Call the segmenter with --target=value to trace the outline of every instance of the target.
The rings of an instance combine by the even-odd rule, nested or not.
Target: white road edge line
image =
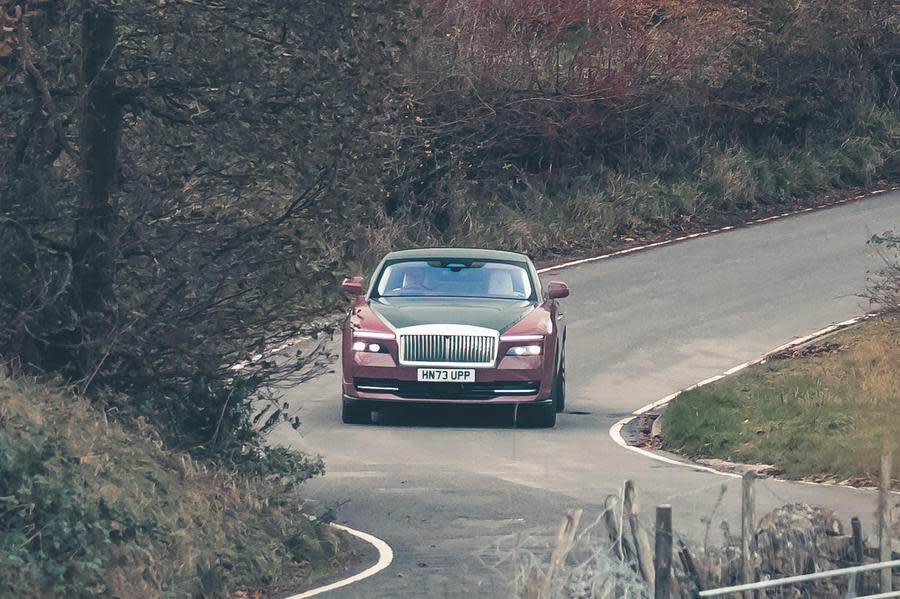
[[[624,249],[601,255],[567,262],[542,268],[536,270],[540,274],[615,257],[671,244],[687,240],[711,235],[735,229],[737,227],[732,225],[707,231],[703,231],[653,243]],[[742,225],[747,227],[759,224],[765,223],[795,215],[825,209],[852,202],[883,193],[900,189],[900,186],[872,191],[865,194],[839,199],[819,206],[803,208],[773,216],[747,221]]]
[[[824,328],[805,336],[796,339],[767,352],[755,360],[738,365],[726,371],[722,374],[711,377],[684,389],[666,396],[661,399],[637,409],[630,415],[616,422],[609,430],[609,434],[615,443],[624,448],[654,460],[699,471],[703,471],[727,477],[740,478],[740,474],[718,470],[711,467],[686,461],[674,459],[656,452],[630,445],[623,438],[621,432],[622,428],[639,416],[654,409],[664,406],[686,391],[692,390],[716,381],[746,368],[766,361],[772,355],[789,348],[798,346],[832,332],[852,325],[872,317],[874,314],[866,314]],[[783,481],[787,482],[807,482],[805,481]],[[824,483],[806,483],[810,484],[826,484]],[[781,481],[784,479],[773,479]]]
[[[299,594],[290,596],[284,599],[304,599],[349,585],[369,577],[387,568],[393,562],[393,551],[387,543],[376,537],[367,533],[359,531],[343,525],[331,523],[333,527],[346,532],[363,540],[373,545],[378,552],[379,558],[376,564],[357,574],[327,585],[309,590]]]

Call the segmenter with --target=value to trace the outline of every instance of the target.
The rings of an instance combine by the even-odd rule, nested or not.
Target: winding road
[[[271,441],[323,455],[328,474],[305,483],[304,495],[321,509],[336,508],[339,521],[383,539],[394,549],[394,562],[380,573],[323,597],[409,597],[506,596],[511,572],[488,569],[477,559],[500,537],[517,534],[553,534],[568,507],[584,507],[583,523],[602,511],[607,496],[620,494],[624,479],[633,479],[646,514],[654,504],[672,503],[675,534],[692,542],[701,542],[709,524],[716,532],[724,519],[739,531],[740,481],[649,459],[614,444],[608,429],[636,409],[756,357],[795,338],[866,312],[867,304],[861,297],[867,274],[881,263],[867,242],[872,234],[900,228],[900,192],[895,191],[825,209],[546,273],[545,278],[565,280],[573,294],[562,303],[568,319],[568,407],[551,430],[512,429],[509,412],[492,409],[432,409],[387,417],[378,425],[360,426],[340,424],[339,374],[330,374],[292,389],[284,399],[297,409],[303,424],[299,432],[277,429]],[[876,496],[870,491],[763,479],[756,484],[757,515],[795,500],[832,508],[846,521],[857,514],[871,536]]]

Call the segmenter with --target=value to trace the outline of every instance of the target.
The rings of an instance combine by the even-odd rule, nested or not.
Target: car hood
[[[497,330],[501,334],[522,319],[536,307],[530,301],[513,299],[442,297],[386,298],[372,298],[369,304],[370,309],[395,329],[427,324],[460,324],[476,326]]]

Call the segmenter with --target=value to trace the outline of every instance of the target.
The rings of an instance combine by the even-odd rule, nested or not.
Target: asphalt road
[[[615,445],[608,428],[631,411],[758,356],[790,340],[866,312],[867,304],[861,297],[868,271],[878,268],[879,260],[866,242],[872,234],[900,228],[900,192],[888,192],[874,198],[550,273],[547,277],[566,281],[573,293],[563,304],[568,317],[568,406],[552,430],[512,429],[509,412],[492,409],[432,410],[386,417],[382,424],[366,426],[340,424],[339,375],[331,374],[293,389],[285,396],[304,422],[299,432],[277,430],[272,440],[325,456],[327,475],[306,483],[304,495],[321,509],[336,507],[339,521],[383,539],[395,550],[394,564],[376,576],[326,595],[330,597],[408,597],[507,596],[514,566],[488,567],[509,550],[491,547],[511,535],[539,540],[554,533],[567,507],[585,508],[584,522],[599,514],[608,495],[618,495],[626,478],[635,482],[648,526],[653,505],[672,504],[675,534],[695,544],[703,542],[708,530],[718,539],[721,520],[740,531],[740,481],[654,461]],[[757,482],[757,514],[797,500],[831,508],[846,520],[857,514],[871,536],[876,497],[869,491],[766,480]]]

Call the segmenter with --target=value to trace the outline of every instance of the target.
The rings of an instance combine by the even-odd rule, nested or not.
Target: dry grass
[[[220,471],[192,460],[189,456],[164,450],[157,437],[128,433],[82,400],[63,395],[51,388],[0,377],[0,438],[6,459],[0,462],[1,497],[0,546],[0,595],[7,596],[14,588],[19,597],[67,596],[164,597],[224,597],[239,591],[261,592],[263,597],[287,588],[297,589],[329,571],[335,560],[346,559],[344,542],[328,527],[312,521],[304,512],[302,499],[278,481]]]

